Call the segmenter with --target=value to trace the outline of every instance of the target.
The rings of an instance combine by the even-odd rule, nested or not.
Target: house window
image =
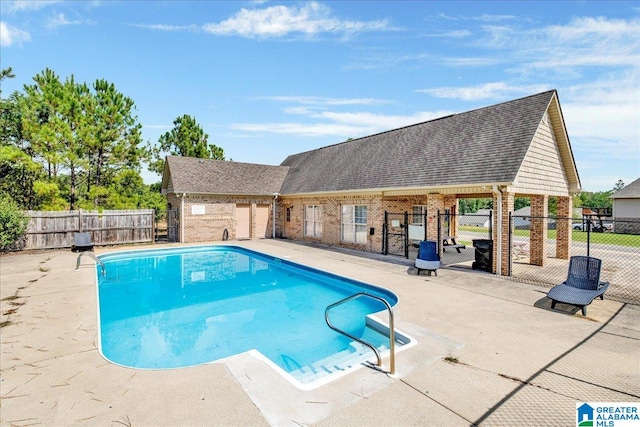
[[[343,205],[342,208],[341,233],[341,241],[346,242],[363,244],[367,244],[367,216],[368,210],[366,206],[348,205]]]
[[[322,207],[320,206],[310,205],[312,206],[305,206],[304,211],[304,235],[311,237],[322,237]]]
[[[292,207],[291,206],[287,206],[289,207],[286,207],[286,211],[285,220],[286,222],[290,222],[291,220],[291,211]]]
[[[417,206],[412,206],[412,213],[411,224],[414,225],[424,225],[424,216],[427,211],[427,206],[421,205],[415,205]]]

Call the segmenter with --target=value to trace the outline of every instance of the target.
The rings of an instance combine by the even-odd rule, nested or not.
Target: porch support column
[[[570,255],[570,250],[572,239],[572,215],[573,209],[572,202],[572,198],[567,196],[568,197],[558,197],[557,210],[556,231],[556,258],[561,259],[569,259]]]
[[[494,215],[494,222],[493,231],[494,235],[493,239],[495,243],[499,239],[501,243],[501,258],[500,274],[506,276],[509,272],[509,253],[511,249],[509,243],[509,236],[510,232],[509,225],[509,213],[514,211],[515,193],[504,191],[502,194],[502,202],[501,217],[497,219],[497,215]],[[494,244],[494,259],[497,263],[497,245]],[[501,236],[495,236],[500,228],[501,232]],[[501,221],[501,227],[497,227],[497,221]],[[498,203],[497,202],[494,196],[494,203]],[[497,264],[494,268],[498,268]]]
[[[450,235],[453,236],[458,236],[458,220],[457,216],[458,210],[458,202],[457,195],[445,195],[443,201],[444,209],[449,209],[450,211],[449,221]]]
[[[531,197],[531,219],[530,242],[530,265],[544,266],[546,259],[547,235],[548,222],[547,218],[548,212],[548,195],[537,195]]]
[[[437,241],[438,237],[437,222],[437,215],[439,210],[442,214],[444,211],[444,194],[427,194],[427,212],[428,216],[427,233],[427,238],[430,240]]]

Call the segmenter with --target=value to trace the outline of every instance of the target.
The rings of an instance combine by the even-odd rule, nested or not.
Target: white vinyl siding
[[[310,237],[322,237],[322,223],[323,219],[322,210],[321,206],[310,205],[312,206],[305,206],[304,211],[304,235]]]
[[[562,161],[561,153],[556,138],[552,123],[547,112],[545,115],[538,128],[534,136],[528,151],[521,166],[516,179],[517,186],[519,191],[531,190],[535,194],[545,193],[558,194],[565,194],[569,192],[569,185]]]
[[[363,244],[367,244],[367,219],[368,211],[367,206],[347,205],[342,205],[341,232],[341,241],[345,242]]]

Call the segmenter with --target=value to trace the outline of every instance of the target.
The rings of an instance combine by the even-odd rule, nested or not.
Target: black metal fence
[[[572,236],[569,254],[595,257],[602,260],[601,280],[610,282],[610,286],[605,298],[633,304],[640,304],[640,234],[632,232],[618,232],[621,230],[625,231],[638,230],[640,221],[624,221],[612,219],[601,221],[596,221],[565,218],[512,216],[511,223],[510,277],[515,280],[535,284],[546,287],[551,287],[561,282],[566,278],[568,269],[568,260],[556,257],[556,224],[562,220],[571,223]],[[530,254],[529,226],[531,219],[546,219],[548,227],[545,258],[542,266],[530,265]]]
[[[424,226],[428,220],[426,209],[423,214],[411,214],[408,212],[397,213],[385,212],[383,227],[382,253],[386,255],[398,255],[407,258],[414,257],[417,253],[417,242],[427,239],[426,229]]]
[[[600,258],[602,262],[601,280],[610,282],[610,286],[605,298],[632,304],[640,304],[640,221],[614,220],[597,220],[547,217],[511,216],[510,234],[509,268],[508,279],[549,288],[564,281],[567,276],[569,260],[556,257],[556,226],[561,220],[570,223],[572,236],[568,252],[570,256],[575,255],[582,255]],[[451,268],[475,269],[483,271],[482,264],[477,259],[483,248],[473,246],[492,239],[491,229],[492,219],[490,214],[459,215],[455,217],[456,227],[450,227],[453,217],[440,213],[439,217],[441,234],[438,238],[453,237],[459,247],[455,250],[446,249],[440,254],[443,264]],[[547,237],[542,265],[532,265],[530,257],[531,246],[530,237],[530,225],[532,219],[544,219],[547,223]],[[457,230],[454,236],[446,236],[447,230]]]

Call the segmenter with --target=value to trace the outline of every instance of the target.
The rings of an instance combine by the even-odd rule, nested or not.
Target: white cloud
[[[61,2],[57,0],[47,0],[43,1],[39,0],[18,0],[16,1],[2,1],[2,11],[5,13],[12,13],[26,11],[36,11],[55,4]]]
[[[388,115],[363,112],[346,113],[340,112],[324,112],[316,115],[315,117],[319,117],[339,123],[348,123],[366,129],[368,134],[380,131],[394,129],[430,120],[451,114],[450,112],[442,111],[436,112],[418,112],[408,116],[402,115]]]
[[[568,132],[574,146],[583,151],[597,154],[605,149],[608,157],[627,159],[635,159],[640,164],[640,114],[640,83],[637,72],[619,76],[614,79],[573,86],[561,92],[562,108]],[[562,96],[566,92],[566,99]]]
[[[178,26],[174,25],[158,24],[133,24],[134,27],[142,28],[160,31],[174,32],[175,31],[192,31],[197,32],[201,29],[196,25]]]
[[[465,38],[471,36],[473,33],[469,30],[464,29],[466,30],[456,30],[439,33],[429,35],[432,37],[459,38]]]
[[[272,133],[288,135],[296,135],[309,137],[328,136],[361,135],[366,131],[360,127],[341,124],[337,124],[317,123],[313,124],[295,123],[237,123],[231,125],[231,129],[248,132],[259,133]]]
[[[12,26],[3,21],[0,24],[0,46],[5,47],[9,47],[15,45],[20,45],[24,42],[27,42],[31,40],[29,33]]]
[[[308,115],[313,114],[313,109],[303,106],[300,106],[296,107],[288,107],[283,109],[283,111],[287,114],[304,115]]]
[[[510,21],[515,20],[520,18],[513,15],[496,15],[492,14],[470,15],[463,15],[453,16],[440,13],[436,18],[441,20],[460,21],[470,21],[491,22]]]
[[[448,57],[437,60],[450,67],[477,67],[482,66],[482,67],[495,65],[500,63],[505,60],[495,57]]]
[[[272,96],[270,97],[257,97],[254,99],[263,100],[269,100],[283,102],[291,102],[306,105],[327,105],[331,106],[352,105],[364,105],[385,104],[391,101],[372,98],[337,98],[313,96]]]
[[[46,27],[49,28],[54,29],[59,27],[71,25],[90,24],[92,21],[82,20],[71,20],[67,19],[63,13],[58,13],[48,20]]]
[[[259,9],[242,9],[232,17],[219,23],[211,23],[203,25],[203,30],[216,35],[236,35],[251,38],[263,38],[280,37],[292,34],[302,34],[306,36],[313,36],[323,33],[337,33],[346,36],[359,32],[389,30],[389,25],[386,20],[370,21],[357,21],[343,20],[333,17],[329,8],[316,2],[311,2],[301,7],[280,5]]]
[[[416,54],[400,54],[384,52],[372,52],[365,55],[356,62],[347,65],[342,69],[349,70],[366,70],[389,69],[405,63],[411,64],[421,62],[426,64],[438,60],[431,54],[420,53]]]
[[[351,137],[361,137],[430,120],[452,114],[446,111],[428,112],[418,112],[409,116],[376,114],[365,112],[326,112],[316,113],[312,111],[307,111],[310,119],[316,121],[312,123],[237,123],[230,126],[234,130],[258,133],[271,133],[311,137],[324,136],[334,136],[340,139],[345,139]],[[319,124],[317,120],[323,120]]]
[[[533,73],[537,70],[550,70],[560,73],[573,68],[598,66],[603,67],[625,66],[637,67],[640,62],[640,19],[624,20],[588,17],[574,19],[566,25],[557,25],[539,28],[527,29],[505,26],[483,26],[486,37],[478,42],[482,47],[511,51],[510,58],[517,63],[516,70]]]
[[[533,85],[515,86],[502,82],[494,82],[468,87],[444,87],[428,89],[415,90],[419,93],[425,93],[439,98],[454,99],[459,99],[467,101],[486,100],[484,99],[497,100],[506,99],[521,95],[528,95],[534,93],[541,92],[550,88],[544,85]]]

